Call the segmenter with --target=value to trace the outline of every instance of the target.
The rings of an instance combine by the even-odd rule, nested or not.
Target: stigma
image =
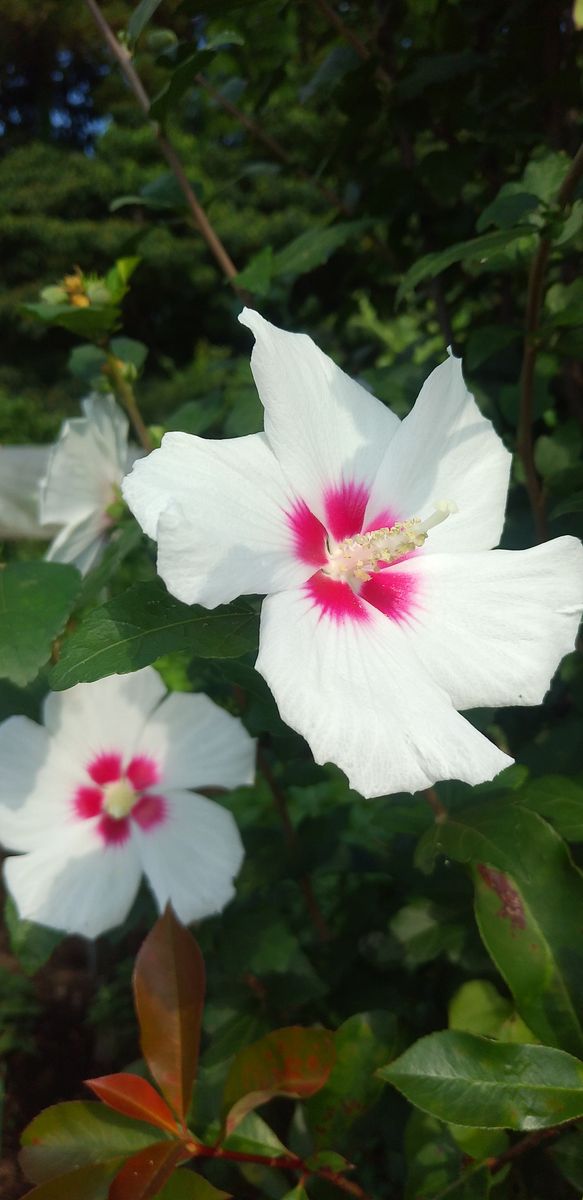
[[[370,579],[372,574],[422,547],[427,539],[429,531],[441,523],[458,510],[455,502],[441,501],[436,504],[436,510],[425,520],[415,517],[403,522],[398,522],[389,528],[382,528],[334,542],[330,537],[327,541],[328,565],[322,570],[331,578],[349,583],[354,587]]]
[[[118,820],[127,817],[137,802],[138,796],[135,790],[125,777],[107,784],[103,788],[103,811]]]

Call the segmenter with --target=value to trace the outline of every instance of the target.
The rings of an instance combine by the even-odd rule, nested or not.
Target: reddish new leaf
[[[118,1073],[84,1081],[86,1085],[109,1107],[127,1116],[150,1123],[173,1134],[177,1134],[177,1123],[172,1111],[163,1099],[147,1080],[129,1073]]]
[[[134,996],[141,1033],[142,1051],[152,1074],[164,1095],[182,1121],[186,1119],[197,1069],[205,983],[204,963],[197,942],[168,907],[144,942],[137,957],[134,974]]]
[[[158,1195],[165,1183],[170,1179],[180,1162],[184,1161],[189,1157],[182,1143],[174,1142],[158,1142],[128,1159],[115,1177],[109,1189],[108,1200],[150,1200]]]
[[[232,1132],[247,1113],[279,1094],[301,1100],[311,1096],[325,1085],[335,1061],[334,1035],[326,1029],[307,1029],[300,1027],[288,1027],[271,1033],[241,1051],[233,1061],[225,1086],[224,1107],[226,1115],[225,1130],[227,1135]]]

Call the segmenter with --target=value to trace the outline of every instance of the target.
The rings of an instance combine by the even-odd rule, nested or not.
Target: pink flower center
[[[125,767],[122,753],[108,751],[97,755],[86,767],[88,781],[79,785],[75,792],[73,805],[76,816],[84,820],[97,818],[97,829],[105,845],[121,845],[130,838],[132,820],[146,833],[163,822],[167,814],[167,801],[163,796],[150,791],[160,781],[160,770],[155,760],[145,755],[134,756]]]
[[[389,511],[381,512],[375,520],[364,522],[370,492],[364,484],[344,481],[339,485],[325,490],[323,507],[326,525],[315,516],[303,501],[298,500],[287,514],[296,556],[303,562],[318,568],[305,585],[306,591],[322,615],[338,622],[348,619],[361,622],[371,620],[370,605],[396,622],[407,619],[414,606],[418,584],[417,578],[410,574],[392,571],[391,567],[414,554],[424,543],[430,530],[456,509],[454,505],[439,504],[434,514],[424,522],[415,517],[399,522]]]

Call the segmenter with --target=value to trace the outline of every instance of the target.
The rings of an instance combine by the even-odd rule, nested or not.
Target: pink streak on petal
[[[404,621],[413,613],[416,604],[418,587],[418,581],[416,577],[394,571],[390,568],[380,571],[363,584],[360,594],[362,598],[392,620],[399,621]]]
[[[380,529],[390,528],[399,521],[403,519],[390,510],[386,509],[378,513],[374,518],[367,520],[362,532],[369,532]]]
[[[97,784],[102,785],[119,780],[122,775],[122,758],[121,754],[113,752],[103,752],[94,758],[87,768],[88,773],[93,781]]]
[[[130,824],[127,817],[118,819],[106,814],[101,817],[97,827],[100,835],[107,846],[121,845],[127,842],[130,836]]]
[[[101,788],[82,785],[76,789],[74,800],[74,808],[77,815],[82,819],[89,819],[96,816],[101,812],[103,803],[103,796]]]
[[[159,782],[160,776],[160,771],[158,765],[154,759],[146,755],[137,755],[132,758],[125,773],[127,778],[136,791],[142,791],[150,787]]]
[[[348,620],[360,622],[365,622],[369,620],[369,614],[359,598],[348,584],[341,581],[331,579],[321,572],[317,572],[305,585],[305,589],[315,605],[320,609],[321,616],[327,617],[338,623]]]
[[[322,566],[326,561],[326,552],[325,547],[326,531],[324,527],[311,511],[303,500],[298,499],[294,503],[293,507],[286,515],[287,522],[292,532],[296,556],[303,562],[316,566]]]
[[[341,484],[327,489],[324,496],[324,502],[327,528],[334,538],[338,541],[361,532],[366,508],[369,497],[369,491],[365,485],[354,481],[343,481]]]
[[[146,794],[137,802],[132,811],[131,815],[137,822],[143,831],[148,831],[164,822],[168,814],[168,808],[166,799],[161,795]]]

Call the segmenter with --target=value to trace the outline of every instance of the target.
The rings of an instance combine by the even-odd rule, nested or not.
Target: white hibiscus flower
[[[190,789],[214,787],[231,788],[253,782],[255,745],[240,722],[202,694],[166,693],[158,672],[149,667],[128,676],[115,676],[47,696],[44,709],[44,728],[23,716],[14,716],[0,725],[0,840],[7,848],[23,852],[5,862],[5,880],[22,917],[62,930],[93,937],[125,920],[144,873],[161,911],[169,900],[181,921],[188,922],[222,910],[234,894],[233,880],[243,860],[243,844],[230,811]]]
[[[112,395],[90,394],[81,404],[84,416],[66,421],[50,454],[46,474],[40,485],[39,508],[41,525],[60,528],[46,555],[47,560],[73,564],[84,574],[94,565],[104,546],[112,521],[108,509],[118,500],[121,481],[136,456],[136,450],[128,447],[128,421]]]
[[[136,464],[121,490],[144,530],[158,541],[158,570],[171,592],[182,601],[213,607],[244,593],[269,593],[262,610],[258,669],[272,689],[283,719],[307,739],[317,762],[333,761],[345,771],[352,786],[365,796],[420,789],[450,777],[474,784],[491,778],[512,761],[457,712],[471,707],[540,703],[561,658],[573,648],[583,597],[583,547],[569,536],[521,552],[494,551],[502,531],[511,457],[465,387],[459,361],[450,357],[430,374],[410,415],[402,422],[323,354],[308,337],[278,330],[253,311],[244,310],[240,318],[256,335],[251,367],[265,410],[265,433],[215,442],[182,433],[167,434],[160,449]]]
[[[0,539],[50,539],[57,531],[56,527],[40,525],[38,496],[40,481],[46,473],[51,449],[47,446],[23,445],[2,445],[0,449]]]

